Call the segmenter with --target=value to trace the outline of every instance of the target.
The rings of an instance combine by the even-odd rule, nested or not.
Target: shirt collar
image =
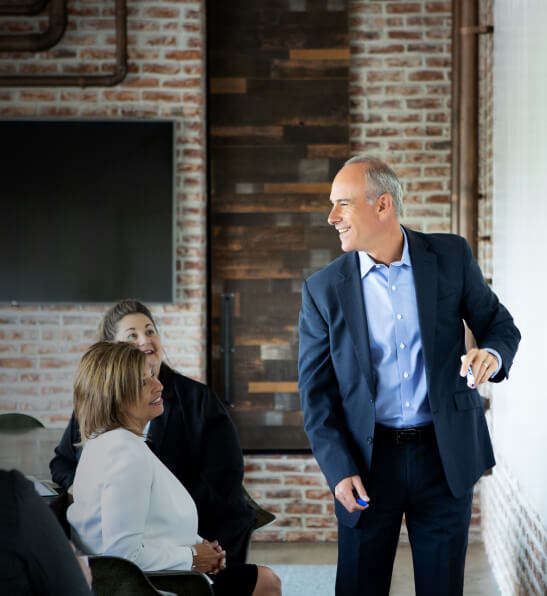
[[[358,253],[360,264],[360,273],[362,279],[373,269],[375,269],[378,264],[364,251],[359,251]],[[401,225],[401,231],[402,231],[404,240],[402,256],[400,260],[392,262],[390,266],[406,266],[411,267],[411,263],[406,232],[404,228]]]

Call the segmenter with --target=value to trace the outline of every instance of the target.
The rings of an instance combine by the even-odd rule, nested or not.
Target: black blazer
[[[205,385],[177,373],[163,363],[160,369],[159,379],[163,386],[164,413],[150,422],[148,445],[160,459],[189,491],[197,506],[199,522],[198,532],[203,537],[210,540],[217,539],[226,550],[230,563],[243,563],[245,558],[244,545],[245,537],[255,519],[254,512],[245,499],[242,487],[244,467],[242,454],[235,426],[217,395]],[[76,465],[82,450],[73,446],[81,440],[78,424],[73,413],[71,419],[56,450],[50,465],[53,480],[67,489],[73,482]]]
[[[511,316],[486,283],[468,245],[463,238],[449,234],[424,234],[406,229],[414,276],[429,401],[439,450],[449,487],[455,496],[460,496],[473,485],[483,472],[495,464],[491,443],[478,390],[467,388],[466,379],[459,375],[460,357],[465,351],[463,319],[473,332],[479,346],[493,348],[501,354],[503,366],[493,381],[498,382],[506,377],[511,366],[520,338]],[[304,282],[300,319],[299,384],[305,427],[313,451],[332,490],[341,479],[360,474],[365,481],[371,461],[374,437],[376,398],[367,326],[357,253],[350,251]],[[341,522],[354,527],[361,512],[350,513],[336,500],[335,510]]]
[[[33,486],[18,470],[0,471],[0,593],[12,596],[90,596],[91,592],[88,586],[71,547],[60,525],[52,513],[35,491]]]

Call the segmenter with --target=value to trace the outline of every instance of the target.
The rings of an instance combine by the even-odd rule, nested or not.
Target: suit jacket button
[[[369,436],[368,438],[367,436],[367,442],[368,444],[372,444],[373,442],[373,438]]]

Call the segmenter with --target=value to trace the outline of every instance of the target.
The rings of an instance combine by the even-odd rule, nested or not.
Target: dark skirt
[[[225,570],[221,571],[215,575],[210,576],[213,581],[213,590],[216,596],[251,596],[256,586],[258,569],[255,564],[237,564],[232,566],[228,566]]]

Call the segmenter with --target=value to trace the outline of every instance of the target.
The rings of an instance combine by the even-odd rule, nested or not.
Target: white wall
[[[547,523],[547,33],[547,2],[543,0],[495,0],[494,75],[494,289],[512,313],[523,337],[509,380],[495,388],[493,403],[493,434],[496,450],[511,470],[526,498],[543,519]]]

